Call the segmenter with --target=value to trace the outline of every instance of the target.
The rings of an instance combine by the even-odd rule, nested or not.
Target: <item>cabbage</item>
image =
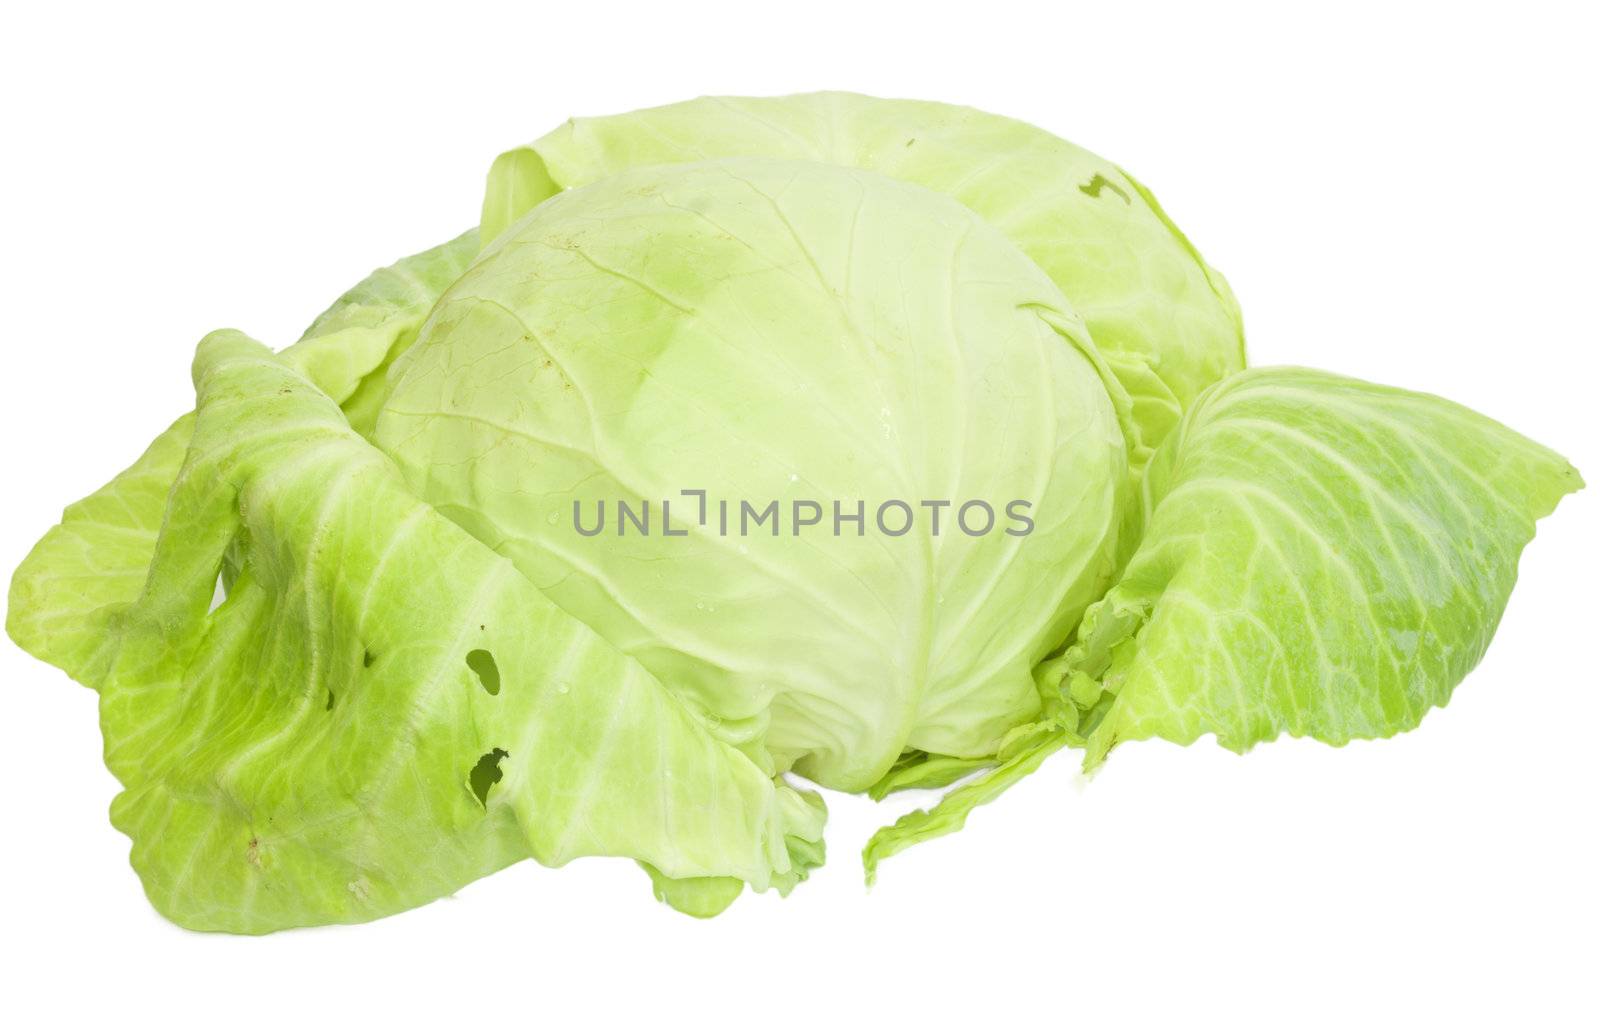
[[[66,511],[15,572],[6,621],[13,640],[99,692],[106,761],[124,788],[111,809],[153,904],[185,927],[240,932],[370,919],[420,905],[514,861],[624,855],[642,865],[658,898],[693,916],[715,915],[748,887],[787,893],[824,859],[822,788],[870,794],[958,786],[870,840],[865,865],[962,825],[969,813],[1065,747],[1095,767],[1123,740],[1216,738],[1238,751],[1286,732],[1333,742],[1394,735],[1446,700],[1488,646],[1535,522],[1582,482],[1557,454],[1447,401],[1301,369],[1246,369],[1233,296],[1137,182],[1112,165],[1026,124],[950,106],[823,94],[768,100],[705,100],[569,125],[494,162],[480,228],[372,274],[279,354],[233,330],[203,339],[193,367],[197,401],[125,473]]]
[[[375,440],[396,461],[413,491],[506,558],[549,598],[641,664],[773,773],[795,769],[823,786],[867,790],[910,748],[972,758],[992,754],[1004,732],[1039,712],[1032,672],[1109,583],[1127,463],[1124,439],[1087,335],[1057,287],[1003,235],[953,200],[871,173],[810,162],[736,159],[625,172],[547,201],[502,235],[441,298],[420,336],[394,369]],[[796,533],[787,522],[742,533],[697,530],[695,500],[679,498],[688,538],[609,530],[589,539],[572,531],[571,510],[680,497],[685,488],[791,510],[794,500],[826,501],[824,530]],[[1027,502],[1035,528],[1028,535],[906,532],[831,531],[833,502],[900,500]]]

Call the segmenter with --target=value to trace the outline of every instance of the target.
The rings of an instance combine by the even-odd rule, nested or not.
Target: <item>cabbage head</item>
[[[1336,743],[1405,731],[1447,698],[1488,646],[1536,521],[1582,481],[1557,454],[1448,401],[1298,368],[1247,368],[1234,297],[1139,183],[1116,166],[1033,127],[961,107],[832,93],[773,99],[711,99],[569,124],[493,162],[479,227],[367,277],[279,353],[231,329],[202,339],[193,365],[196,403],[110,484],[70,507],[14,574],[6,625],[16,643],[98,691],[106,761],[123,787],[111,810],[153,904],[185,927],[246,933],[376,918],[422,904],[516,861],[623,855],[642,865],[658,898],[693,916],[715,915],[748,888],[786,893],[824,860],[822,788],[871,794],[957,786],[872,837],[865,865],[952,829],[1055,751],[1076,747],[1093,768],[1124,740],[1215,738],[1238,751],[1286,732]]]

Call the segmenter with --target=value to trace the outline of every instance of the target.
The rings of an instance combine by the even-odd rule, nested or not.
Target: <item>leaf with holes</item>
[[[108,763],[126,788],[113,805],[113,821],[133,839],[133,861],[158,909],[185,926],[244,932],[370,919],[444,895],[501,866],[529,856],[554,866],[585,854],[626,855],[678,879],[729,878],[761,888],[786,888],[805,873],[820,836],[821,808],[715,737],[646,671],[550,603],[508,564],[406,491],[391,463],[350,428],[334,401],[286,362],[240,336],[222,332],[203,343],[195,365],[199,400],[193,440],[173,489],[145,590],[104,621],[112,656],[98,680]],[[241,534],[250,540],[240,571],[223,604],[211,610],[212,585],[225,548]],[[721,893],[728,887],[712,879],[699,887]]]

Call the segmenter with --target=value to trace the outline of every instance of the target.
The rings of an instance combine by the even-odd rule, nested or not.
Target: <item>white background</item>
[[[67,502],[100,485],[191,401],[187,365],[203,332],[233,325],[280,346],[366,270],[453,235],[473,221],[489,159],[574,114],[608,113],[715,92],[769,94],[829,87],[964,102],[1036,122],[1134,169],[1237,290],[1256,363],[1301,363],[1449,395],[1560,449],[1592,477],[1600,473],[1595,369],[1600,171],[1595,150],[1595,30],[1570,9],[1520,1],[1500,13],[1340,3],[1318,17],[1279,7],[1073,5],[655,4],[642,11],[604,3],[479,8],[445,1],[345,13],[333,4],[165,9],[152,5],[16,4],[0,29],[0,196],[5,474],[0,563],[11,568]],[[1409,736],[1339,749],[1282,741],[1239,758],[1214,746],[1128,745],[1087,785],[1064,755],[972,819],[966,831],[892,859],[869,894],[855,854],[871,830],[910,806],[831,797],[830,863],[790,898],[747,897],[717,921],[696,922],[653,904],[645,877],[624,861],[589,861],[555,872],[524,863],[424,909],[374,924],[247,939],[186,934],[149,910],[105,811],[116,785],[101,765],[93,695],[6,644],[0,647],[0,851],[1,1011],[172,1022],[566,1022],[589,1019],[1002,1022],[1022,1016],[1089,1022],[1406,1022],[1418,1017],[1595,1023],[1600,695],[1595,668],[1596,496],[1582,493],[1541,526],[1493,649],[1454,700]]]

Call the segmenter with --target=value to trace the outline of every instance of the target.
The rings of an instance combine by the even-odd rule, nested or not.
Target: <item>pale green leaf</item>
[[[1541,518],[1582,480],[1560,456],[1481,415],[1440,399],[1314,371],[1273,368],[1240,373],[1206,394],[1151,464],[1144,486],[1149,527],[1121,581],[1085,617],[1074,648],[1053,669],[1086,714],[1090,765],[1123,740],[1158,737],[1186,744],[1207,733],[1235,751],[1286,733],[1336,743],[1391,735],[1415,726],[1430,708],[1443,705],[1489,644],[1516,578],[1518,556]]]
[[[133,839],[132,860],[157,908],[184,926],[251,933],[298,925],[366,920],[425,902],[529,855],[549,865],[596,854],[633,856],[671,877],[735,877],[758,888],[785,887],[805,869],[790,857],[820,839],[821,807],[773,781],[750,760],[718,739],[649,674],[553,605],[513,568],[408,492],[390,462],[349,427],[334,401],[282,359],[235,333],[218,333],[203,342],[195,365],[199,400],[194,439],[174,487],[145,592],[111,621],[117,653],[100,687],[107,762],[126,788],[113,805],[113,822]],[[248,540],[239,577],[223,605],[210,611],[211,591],[225,548],[241,531]]]

